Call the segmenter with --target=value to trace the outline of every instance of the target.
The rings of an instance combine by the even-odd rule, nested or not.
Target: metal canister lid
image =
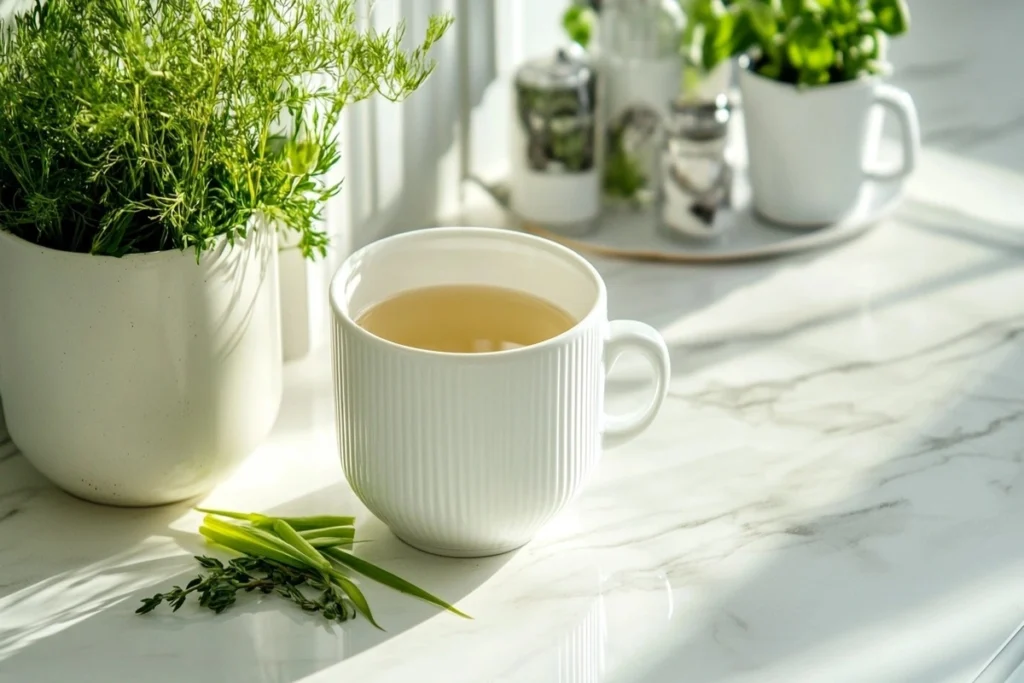
[[[578,90],[590,84],[594,78],[594,70],[584,57],[572,54],[567,49],[559,48],[554,55],[531,60],[523,64],[516,72],[515,81],[517,85],[541,91]]]
[[[728,131],[728,124],[731,117],[731,108],[726,96],[720,95],[713,100],[703,101],[680,100],[671,103],[669,116],[666,122],[666,129],[669,135],[682,137],[693,140],[712,140],[725,137]]]

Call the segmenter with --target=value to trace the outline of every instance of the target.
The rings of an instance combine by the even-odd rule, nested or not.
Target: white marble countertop
[[[1024,113],[1024,93],[998,85],[1019,80],[1018,60],[999,61],[1024,21],[1024,8],[1010,0],[971,3],[931,0],[936,8],[917,18],[913,36],[893,46],[902,84],[914,93],[922,115],[926,150],[901,209],[865,236],[836,249],[768,262],[702,268],[597,261],[609,285],[611,313],[658,325],[672,348],[674,376],[668,403],[648,433],[607,455],[582,496],[533,542],[518,552],[485,560],[449,560],[419,553],[399,543],[357,503],[341,477],[335,445],[326,351],[288,368],[285,405],[271,439],[206,502],[237,509],[361,514],[362,554],[448,598],[477,618],[468,622],[382,589],[367,590],[386,634],[360,620],[331,628],[277,600],[247,601],[217,618],[194,607],[137,617],[136,603],[192,570],[197,516],[182,505],[140,511],[102,508],[72,499],[53,488],[0,438],[0,682],[290,683],[442,681],[446,683],[747,682],[966,682],[1024,617]],[[612,377],[613,400],[628,401],[643,383],[642,367],[626,365]]]

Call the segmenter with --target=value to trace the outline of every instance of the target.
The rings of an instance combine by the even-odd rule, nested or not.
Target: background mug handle
[[[917,164],[921,145],[919,119],[912,97],[906,91],[886,83],[880,83],[875,86],[874,95],[874,104],[882,106],[885,110],[896,116],[900,126],[902,149],[902,164],[894,170],[866,170],[864,175],[873,180],[886,181],[904,178],[912,173]]]
[[[653,396],[647,404],[625,415],[604,415],[603,447],[609,448],[622,444],[636,436],[647,428],[655,418],[667,394],[670,377],[670,367],[669,350],[663,338],[653,327],[637,321],[625,320],[610,321],[604,352],[605,373],[609,372],[616,361],[625,353],[631,351],[637,351],[648,360],[655,372],[655,380]]]

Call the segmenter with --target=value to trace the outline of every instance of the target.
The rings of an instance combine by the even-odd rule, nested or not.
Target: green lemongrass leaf
[[[296,531],[301,531],[350,526],[354,525],[355,521],[355,517],[351,516],[342,516],[321,515],[317,516],[293,517],[276,517],[285,522]]]
[[[313,561],[291,545],[271,533],[256,527],[240,525],[218,519],[212,516],[207,516],[202,523],[207,527],[242,538],[246,538],[263,547],[273,549],[277,554],[289,557],[293,563],[298,563],[302,566],[321,569],[321,566]]]
[[[300,531],[299,535],[307,539],[314,538],[354,538],[355,532],[354,527],[348,526],[339,526],[335,527],[330,527]]]
[[[211,515],[246,521],[261,528],[267,528],[272,527],[275,521],[279,519],[284,521],[297,531],[304,531],[340,527],[352,527],[356,521],[354,516],[340,516],[326,515],[295,517],[284,516],[280,517],[275,517],[259,513],[246,513],[234,511],[196,507],[196,511]]]
[[[255,557],[270,559],[292,567],[301,568],[308,567],[308,563],[298,561],[289,554],[281,552],[274,547],[244,535],[210,527],[202,524],[199,528],[199,533],[212,542],[223,547],[238,553]]]
[[[468,619],[472,618],[440,598],[424,590],[404,579],[346,551],[336,547],[323,549],[323,553],[330,558],[375,581],[403,593],[414,596]]]
[[[358,540],[335,537],[327,537],[323,538],[310,538],[306,540],[315,548],[348,547],[358,543],[364,543],[369,542],[369,539]]]
[[[288,523],[281,519],[277,519],[274,523],[273,528],[274,532],[286,543],[290,545],[303,555],[312,563],[322,570],[327,571],[331,570],[331,564],[322,554],[305,539],[296,532]]]
[[[254,538],[262,540],[278,549],[280,551],[290,555],[296,560],[303,562],[305,566],[312,569],[321,570],[323,568],[321,564],[272,532],[272,531],[256,527],[247,526],[240,528],[242,532],[248,534]]]
[[[272,518],[266,516],[258,513],[245,513],[199,507],[194,507],[196,511],[208,515],[212,515],[245,521],[255,524],[273,522]]]
[[[329,575],[332,580],[344,591],[358,611],[364,615],[370,623],[380,630],[384,630],[376,621],[373,616],[369,604],[360,588],[350,579],[339,572],[332,569]]]

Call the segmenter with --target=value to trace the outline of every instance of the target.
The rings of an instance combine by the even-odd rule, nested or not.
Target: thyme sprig
[[[356,610],[344,595],[317,572],[287,566],[267,559],[245,556],[232,559],[225,564],[215,557],[195,556],[196,561],[207,571],[190,580],[184,588],[176,586],[166,593],[159,593],[145,600],[135,613],[146,614],[165,602],[176,612],[191,593],[197,593],[199,605],[219,614],[236,603],[237,593],[257,591],[264,595],[274,593],[290,600],[307,612],[319,612],[325,619],[343,622],[356,616]],[[305,585],[319,592],[317,598],[310,598],[301,590]]]

